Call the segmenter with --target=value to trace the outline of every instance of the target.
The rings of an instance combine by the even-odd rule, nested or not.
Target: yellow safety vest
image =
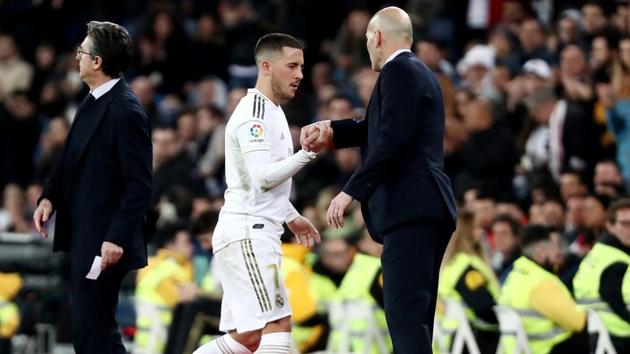
[[[439,297],[455,300],[461,303],[464,307],[468,318],[474,328],[486,330],[497,330],[497,325],[487,323],[482,320],[477,318],[476,314],[469,308],[465,304],[459,292],[455,289],[456,285],[462,276],[465,270],[471,267],[480,273],[486,279],[472,279],[471,281],[485,282],[485,284],[480,283],[480,286],[486,287],[496,303],[498,299],[500,291],[500,286],[493,271],[487,263],[477,256],[459,252],[443,267],[439,280],[438,293]]]
[[[136,320],[136,333],[134,337],[134,345],[137,351],[144,353],[154,352],[159,353],[163,351],[167,338],[168,329],[172,320],[172,311],[177,302],[176,298],[167,297],[159,292],[160,285],[166,281],[174,281],[180,283],[193,282],[192,269],[189,263],[187,267],[176,261],[175,257],[171,257],[169,252],[160,250],[155,257],[151,257],[148,267],[140,271],[135,293],[137,315]]]
[[[14,303],[1,299],[0,300],[0,338],[8,339],[12,337],[18,329],[20,321],[20,315],[18,307]]]
[[[599,288],[603,271],[612,264],[618,262],[622,262],[630,265],[630,256],[621,250],[611,246],[601,243],[597,243],[582,261],[573,281],[575,297],[578,304],[587,308],[595,310],[602,319],[607,329],[613,336],[626,337],[630,337],[630,324],[614,313],[607,303],[602,300],[599,292]],[[623,281],[621,292],[626,305],[630,304],[630,271],[626,271]]]
[[[499,304],[513,309],[521,316],[532,353],[537,354],[548,354],[555,345],[565,340],[571,336],[571,332],[560,327],[551,320],[543,316],[532,308],[529,301],[531,291],[543,281],[551,281],[557,284],[567,296],[571,296],[568,290],[558,277],[547,271],[525,256],[521,256],[514,263],[512,271],[508,274],[499,299]],[[505,353],[512,353],[514,346],[513,338],[501,341]]]
[[[384,311],[376,303],[370,293],[370,288],[374,278],[381,267],[379,258],[367,255],[357,253],[354,257],[351,265],[343,279],[338,289],[332,281],[318,274],[311,285],[312,288],[319,287],[318,291],[323,294],[322,299],[330,301],[341,302],[350,300],[353,301],[362,301],[370,305],[377,323],[384,335],[388,349],[392,350],[392,345],[387,328],[386,320]],[[363,352],[365,344],[362,336],[367,327],[367,323],[360,321],[354,321],[350,324],[351,332],[351,351],[356,352]],[[341,333],[337,330],[333,330],[330,335],[333,348],[326,348],[329,350],[336,350],[336,346],[340,345]],[[373,347],[372,352],[376,352],[377,348]]]

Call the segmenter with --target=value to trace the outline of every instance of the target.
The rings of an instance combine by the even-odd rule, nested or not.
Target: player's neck
[[[269,99],[273,104],[277,106],[281,104],[282,103],[280,99],[275,96],[271,87],[271,83],[269,82],[263,82],[259,79],[256,84],[255,89],[262,93],[265,97]]]

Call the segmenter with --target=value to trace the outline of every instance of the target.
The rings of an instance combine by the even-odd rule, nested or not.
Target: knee
[[[252,352],[255,352],[258,347],[259,347],[262,333],[262,330],[258,330],[249,332],[242,333],[238,333],[234,332],[230,334],[236,341],[245,347]]]
[[[266,327],[266,332],[291,332],[292,328],[291,323],[291,318],[292,317],[288,316],[278,320],[268,323]]]

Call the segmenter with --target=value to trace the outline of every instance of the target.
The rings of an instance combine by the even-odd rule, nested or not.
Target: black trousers
[[[432,354],[431,347],[435,309],[437,297],[438,278],[441,261],[452,231],[451,226],[436,222],[406,224],[383,232],[383,243],[384,247],[382,256],[383,284],[385,311],[388,326],[394,349],[395,354]]]
[[[164,354],[189,354],[198,348],[201,337],[206,334],[222,334],[219,330],[219,322],[221,310],[221,301],[213,299],[200,297],[189,303],[181,303],[176,306],[171,324],[169,328],[168,338]]]
[[[573,333],[570,337],[554,346],[549,354],[586,354],[590,353],[589,346],[589,338],[588,334],[586,330],[578,333]]]
[[[611,340],[618,354],[619,353],[630,353],[630,337],[621,337],[611,336]]]
[[[72,335],[73,343],[76,354],[121,354],[126,353],[115,317],[118,301],[120,286],[127,271],[122,271],[114,269],[104,271],[96,280],[85,279],[84,269],[73,269],[71,282],[72,282],[71,298],[72,306]]]

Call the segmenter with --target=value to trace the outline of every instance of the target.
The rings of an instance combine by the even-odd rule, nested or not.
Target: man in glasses
[[[630,352],[630,273],[627,269],[630,264],[630,198],[625,198],[612,202],[607,211],[607,220],[606,227],[607,231],[584,258],[573,280],[574,293],[577,303],[594,310],[598,313],[611,335],[612,342],[618,353]]]
[[[45,185],[33,217],[38,232],[44,237],[48,236],[48,221],[56,210],[53,251],[69,251],[71,263],[71,293],[74,348],[77,354],[125,353],[115,316],[120,285],[125,274],[131,270],[147,266],[145,241],[141,232],[141,225],[150,200],[152,179],[151,165],[152,151],[148,118],[137,98],[122,77],[130,64],[132,56],[132,41],[128,32],[117,24],[93,21],[87,24],[87,35],[76,51],[81,79],[88,85],[90,92],[81,103],[77,111],[62,154]]]

